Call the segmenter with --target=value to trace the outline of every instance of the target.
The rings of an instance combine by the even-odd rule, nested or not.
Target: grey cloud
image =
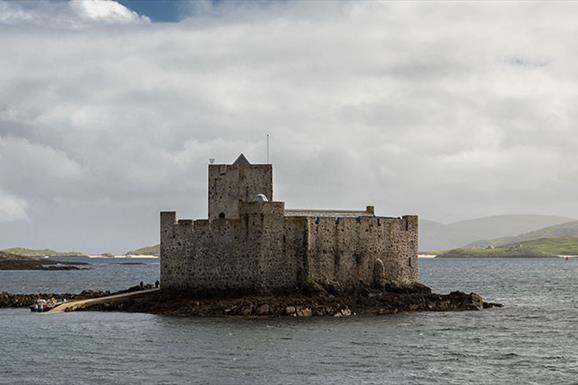
[[[24,221],[28,219],[27,209],[28,205],[26,201],[18,197],[4,191],[0,190],[0,222]]]
[[[53,23],[17,22],[0,28],[0,130],[0,215],[0,246],[24,245],[113,252],[156,242],[158,210],[175,208],[182,217],[206,217],[206,169],[209,158],[231,163],[241,151],[253,162],[265,162],[265,134],[270,132],[276,197],[287,202],[288,207],[353,208],[374,204],[381,215],[416,213],[441,222],[504,213],[534,213],[578,216],[575,155],[576,141],[576,53],[569,49],[578,28],[574,22],[578,7],[572,3],[528,4],[437,3],[420,6],[403,3],[325,2],[237,3],[192,10],[190,19],[173,25],[139,22],[126,26],[91,24],[79,29],[55,28]],[[507,58],[523,58],[531,63],[549,63],[530,68],[510,63]]]

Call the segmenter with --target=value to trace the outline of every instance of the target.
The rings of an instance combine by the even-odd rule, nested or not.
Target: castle
[[[233,164],[208,164],[208,219],[197,220],[181,219],[177,221],[175,212],[160,212],[161,255],[161,288],[184,291],[292,291],[313,283],[345,289],[356,289],[361,287],[408,286],[416,283],[418,274],[417,251],[417,216],[389,217],[376,217],[372,205],[361,211],[327,210],[286,210],[284,202],[273,201],[272,164],[251,164],[242,153]]]

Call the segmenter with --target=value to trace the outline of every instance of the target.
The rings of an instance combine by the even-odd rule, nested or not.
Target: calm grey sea
[[[437,260],[420,260],[421,280],[439,293],[457,289],[481,293],[486,299],[504,303],[505,307],[476,312],[416,313],[379,317],[245,320],[180,318],[140,314],[84,312],[52,315],[33,314],[24,309],[0,309],[0,384],[350,384],[578,384],[578,260],[539,259]],[[120,289],[142,281],[154,282],[158,276],[158,261],[144,260],[145,265],[113,265],[111,260],[98,260],[91,270],[43,272],[0,272],[0,290],[16,292],[60,291],[79,291],[86,288]]]

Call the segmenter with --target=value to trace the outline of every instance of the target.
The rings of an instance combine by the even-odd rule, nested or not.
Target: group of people
[[[145,289],[145,285],[143,281],[141,281],[139,285],[141,290],[144,290]],[[157,280],[154,285],[155,288],[159,288],[160,284],[159,280]]]

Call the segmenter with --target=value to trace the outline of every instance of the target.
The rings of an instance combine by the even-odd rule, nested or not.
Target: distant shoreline
[[[40,270],[44,271],[67,270],[85,270],[90,269],[87,267],[80,267],[78,266],[90,265],[86,262],[58,261],[43,259],[0,259],[0,271],[13,270]]]
[[[578,255],[545,255],[541,256],[523,255],[472,255],[462,254],[458,255],[450,254],[445,255],[443,254],[438,255],[426,254],[419,254],[417,258],[424,259],[501,259],[499,258],[508,259],[553,259],[578,258]]]
[[[85,270],[90,269],[94,264],[98,264],[95,259],[107,259],[112,262],[106,262],[115,265],[143,265],[147,264],[141,259],[155,260],[159,257],[149,256],[115,256],[111,257],[101,256],[96,256],[92,257],[88,256],[77,257],[67,256],[39,256],[31,257],[27,256],[11,255],[4,253],[0,253],[0,271],[16,270],[23,271],[44,271],[67,270],[73,271],[76,270]]]
[[[131,258],[135,259],[139,258],[146,259],[159,259],[160,257],[153,255],[127,255],[109,256],[95,255],[93,256],[89,255],[88,258],[95,259],[121,259],[126,258],[130,259]]]
[[[565,258],[558,256],[536,256],[514,255],[489,255],[485,256],[475,255],[441,255],[436,257],[436,259],[555,259],[559,258],[560,259]]]

